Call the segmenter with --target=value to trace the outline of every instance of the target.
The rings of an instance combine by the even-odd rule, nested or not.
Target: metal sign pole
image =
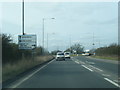
[[[22,5],[22,28],[23,32],[22,32],[24,36],[24,0],[23,0]],[[22,52],[22,59],[24,59],[24,49]]]
[[[23,0],[22,5],[22,30],[23,30],[22,34],[24,35],[24,0]]]
[[[23,57],[25,57],[24,54],[24,50],[22,50],[22,60],[26,59]]]
[[[34,61],[34,49],[32,49],[32,58]]]
[[[43,46],[42,53],[44,56],[44,17],[43,20]]]

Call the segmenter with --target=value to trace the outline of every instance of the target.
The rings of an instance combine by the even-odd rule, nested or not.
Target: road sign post
[[[18,35],[18,39],[19,49],[24,50],[32,50],[32,56],[33,58],[33,54],[35,47],[36,49],[37,43],[37,36],[34,34],[30,34],[26,35]],[[24,53],[22,53],[22,57],[24,60]]]
[[[36,40],[36,35],[18,35],[18,39],[19,49],[30,50],[36,48],[36,43],[37,45]]]

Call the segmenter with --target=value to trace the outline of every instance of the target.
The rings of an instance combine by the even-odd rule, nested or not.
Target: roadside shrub
[[[120,45],[114,44],[112,44],[107,47],[103,47],[96,49],[95,53],[96,51],[96,55],[103,56],[118,56],[120,50],[118,49],[120,49]]]

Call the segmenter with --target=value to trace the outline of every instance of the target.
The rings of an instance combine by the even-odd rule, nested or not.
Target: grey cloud
[[[84,24],[91,25],[101,25],[105,24],[103,25],[108,24],[116,24],[117,22],[117,18],[113,18],[105,21],[104,20],[102,21],[97,20],[93,19],[94,20],[85,21]]]

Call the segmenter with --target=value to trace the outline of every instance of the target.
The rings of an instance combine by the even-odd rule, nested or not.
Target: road
[[[105,62],[101,60],[94,59],[83,56],[76,56],[78,57],[73,57],[70,59],[66,59],[66,61],[59,61],[53,60],[41,67],[34,71],[30,74],[25,76],[18,80],[14,82],[9,85],[9,88],[116,88],[120,87],[118,84],[118,65],[117,63],[109,62]]]

